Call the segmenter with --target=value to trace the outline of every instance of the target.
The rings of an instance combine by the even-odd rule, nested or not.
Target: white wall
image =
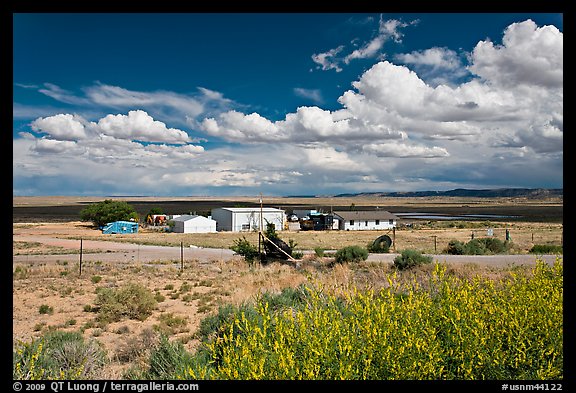
[[[250,231],[258,231],[260,224],[260,210],[257,208],[253,210],[240,211],[236,211],[220,208],[212,209],[212,218],[217,221],[217,231],[231,231],[235,232]],[[282,231],[285,219],[285,215],[284,211],[268,211],[264,210],[262,216],[263,220],[263,230],[267,229],[266,228],[267,221],[274,224],[276,231]]]
[[[181,233],[207,233],[216,232],[216,221],[206,218],[202,216],[199,216],[193,219],[185,221],[175,221],[174,232]]]
[[[350,224],[350,220],[342,220],[342,224],[341,229],[348,230],[384,230],[391,229],[396,226],[396,222],[394,219],[393,224],[389,224],[389,220],[380,220],[377,226],[375,220],[355,220],[353,225]]]

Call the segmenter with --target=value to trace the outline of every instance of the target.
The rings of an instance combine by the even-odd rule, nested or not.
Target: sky
[[[563,188],[563,13],[77,13],[13,13],[13,196],[142,196],[333,195],[342,193],[504,188]]]

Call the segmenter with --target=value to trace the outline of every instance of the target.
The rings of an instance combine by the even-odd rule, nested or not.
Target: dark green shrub
[[[394,265],[397,269],[402,270],[410,268],[416,266],[424,264],[428,264],[432,262],[432,257],[430,256],[422,255],[421,251],[410,249],[401,251],[403,252],[394,259]]]
[[[324,248],[319,247],[315,247],[314,250],[316,256],[320,258],[322,258],[324,255]]]
[[[42,314],[53,314],[53,307],[49,306],[45,304],[42,304],[39,308],[39,313]]]
[[[447,247],[443,252],[449,254],[454,255],[463,255],[464,253],[464,243],[460,241],[456,240],[450,240]]]
[[[507,253],[511,247],[511,243],[508,241],[502,241],[496,238],[490,238],[481,238],[473,239],[466,243],[461,242],[457,240],[451,240],[444,252],[448,254],[457,255],[475,255],[496,254]]]
[[[484,255],[488,252],[487,251],[484,241],[483,243],[480,239],[473,239],[471,240],[465,244],[464,249],[464,254],[467,255]]]
[[[229,248],[235,252],[235,253],[242,256],[250,266],[254,263],[255,258],[259,255],[258,248],[251,243],[244,236],[240,239],[236,239],[234,242],[234,245]]]
[[[499,239],[491,237],[486,237],[488,238],[483,238],[479,239],[480,241],[484,243],[486,250],[493,254],[499,254],[507,252],[510,248],[510,242],[504,242]]]
[[[555,253],[562,254],[563,252],[563,247],[559,245],[541,244],[537,245],[534,245],[529,251],[530,253],[543,254],[557,254]]]
[[[367,251],[370,253],[389,253],[389,247],[387,243],[385,242],[380,242],[376,244],[373,242],[369,242],[367,245]]]
[[[335,262],[337,263],[358,262],[366,260],[368,256],[368,250],[359,246],[348,246],[338,250],[335,255]]]

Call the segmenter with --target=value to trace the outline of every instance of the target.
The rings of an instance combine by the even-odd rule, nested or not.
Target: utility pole
[[[260,215],[259,234],[259,249],[260,261],[262,264],[262,259],[261,244],[261,240],[263,237],[262,229],[263,225],[263,204],[262,193],[260,193],[260,200],[259,198],[260,206]]]

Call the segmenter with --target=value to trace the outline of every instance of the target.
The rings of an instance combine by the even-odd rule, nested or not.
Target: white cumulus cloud
[[[190,141],[188,134],[184,131],[172,128],[168,128],[165,123],[155,120],[145,112],[141,110],[128,111],[128,115],[119,114],[117,115],[109,115],[99,120],[97,124],[98,130],[104,134],[124,139],[136,139],[142,141],[151,142],[185,143]]]
[[[514,86],[519,84],[534,85],[555,88],[563,87],[563,34],[556,27],[551,25],[539,27],[531,19],[522,22],[514,23],[506,28],[501,45],[495,45],[490,41],[480,41],[471,53],[472,63],[469,67],[470,71],[488,81],[505,86]]]

